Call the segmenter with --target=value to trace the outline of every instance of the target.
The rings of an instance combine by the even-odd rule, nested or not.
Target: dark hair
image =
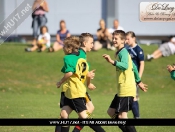
[[[131,35],[132,38],[136,37],[135,33],[133,31],[129,31],[126,33],[126,37],[127,35]]]
[[[69,36],[71,37],[67,37],[64,41],[64,50],[69,54],[74,52],[78,52],[78,50],[80,46],[79,38],[75,36]]]
[[[90,38],[93,38],[93,35],[89,33],[83,33],[79,36],[80,46],[84,46],[83,42],[87,41],[89,37]]]
[[[126,33],[122,30],[116,30],[111,34],[114,35],[120,35],[120,38],[123,40],[125,40],[126,36]]]
[[[131,35],[132,39],[133,38],[136,38],[136,36],[134,32],[133,31],[129,31],[126,33],[126,37],[127,35]],[[137,43],[136,39],[135,39],[135,43]]]
[[[46,29],[48,33],[48,27],[46,26],[41,26],[40,29],[40,34],[42,34],[42,29],[45,28],[46,28]]]

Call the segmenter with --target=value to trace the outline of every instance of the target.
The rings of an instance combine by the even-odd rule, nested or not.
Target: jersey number
[[[82,64],[78,64],[78,66],[80,73],[79,72],[80,76],[80,80],[85,79],[85,77],[84,73],[86,70],[87,65],[86,64],[85,62],[80,63]]]
[[[80,78],[80,81],[84,82],[86,80],[86,76],[88,72],[88,68],[86,60],[82,59],[79,59],[76,70],[76,75],[77,73],[79,80]]]

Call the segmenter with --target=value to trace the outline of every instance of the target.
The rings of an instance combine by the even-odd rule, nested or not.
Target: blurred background
[[[50,45],[50,34],[53,52],[40,52],[40,50],[31,53],[32,49],[41,43],[39,38],[37,44],[32,45],[33,35],[32,23],[33,19],[31,14],[19,27],[11,27],[16,29],[7,40],[7,43],[0,44],[0,101],[0,118],[59,118],[60,110],[60,95],[61,89],[56,89],[56,83],[63,75],[60,70],[64,64],[63,59],[64,55],[65,55],[62,49],[63,45],[62,40],[56,40],[56,35],[62,37],[60,32],[56,32],[60,29],[60,21],[64,20],[67,27],[62,29],[68,34],[63,37],[70,35],[79,35],[83,32],[88,32],[92,34],[97,38],[96,33],[100,27],[99,23],[102,18],[104,20],[108,29],[113,28],[114,19],[119,21],[119,26],[123,28],[125,32],[131,31],[135,32],[136,38],[130,38],[134,44],[136,39],[141,48],[143,49],[145,57],[148,55],[152,57],[154,53],[159,53],[160,58],[149,61],[145,61],[145,66],[142,81],[149,86],[148,92],[145,93],[140,90],[140,98],[139,99],[141,118],[175,118],[175,112],[174,108],[175,100],[174,96],[175,90],[175,81],[171,79],[170,74],[167,70],[167,65],[175,63],[175,46],[171,43],[162,43],[165,41],[169,41],[170,36],[175,36],[175,22],[141,22],[139,17],[140,13],[140,2],[151,2],[147,0],[46,0],[49,10],[44,13],[47,19],[48,34],[45,27],[42,35],[45,34]],[[97,88],[92,91],[88,90],[92,98],[95,109],[92,115],[93,118],[109,118],[106,112],[116,92],[116,79],[115,68],[106,62],[102,57],[103,54],[108,54],[114,59],[115,50],[106,50],[105,48],[99,50],[96,52],[92,52],[87,54],[91,70],[96,69],[95,79],[91,81]],[[55,127],[53,126],[37,126],[33,127],[29,126],[0,126],[0,132],[19,132],[23,131],[28,132],[49,132],[54,131]],[[0,22],[6,19],[24,0],[6,0],[0,0]],[[175,127],[171,126],[138,126],[136,127],[139,132],[175,132]],[[108,132],[120,131],[118,127],[114,126],[104,126],[105,130]],[[168,55],[164,57],[157,51],[159,47],[163,46],[161,49]],[[90,128],[86,127],[81,132],[91,132]],[[71,114],[70,118],[78,118],[75,112]],[[128,117],[133,119],[133,114],[129,112]],[[0,25],[0,34],[2,30],[1,27],[7,26],[5,22],[4,26]],[[25,0],[33,4],[35,0]],[[159,2],[165,2],[165,0],[159,0]],[[43,45],[37,48],[47,46],[43,44]],[[169,46],[169,50],[167,53],[167,46]],[[158,2],[155,0],[150,0],[153,2]],[[174,0],[169,0],[169,2],[174,2]],[[172,49],[174,54],[170,54]],[[65,27],[64,21],[62,26]]]
[[[66,21],[67,28],[72,35],[78,35],[83,32],[89,32],[95,35],[97,30],[99,26],[99,20],[104,19],[106,23],[106,27],[109,28],[113,26],[113,19],[117,19],[126,32],[129,31],[133,31],[137,34],[137,39],[141,41],[139,42],[148,44],[153,43],[163,43],[161,42],[168,39],[168,37],[174,35],[175,31],[173,27],[175,27],[175,22],[141,22],[139,19],[140,10],[139,8],[140,2],[143,2],[143,0],[136,0],[132,1],[124,0],[78,0],[47,0],[49,11],[46,15],[48,20],[47,25],[52,38],[51,40],[54,41],[57,30],[59,27],[59,23],[62,19]],[[14,11],[19,5],[24,0],[0,0],[0,23],[11,14],[10,13]],[[32,17],[30,16],[14,31],[12,36],[21,36],[24,40],[29,41],[32,39],[32,29],[31,27]],[[163,2],[165,0],[159,0],[159,2]],[[169,2],[173,2],[175,0],[169,0]],[[149,2],[148,0],[144,0],[144,2]],[[157,0],[152,0],[153,2]]]

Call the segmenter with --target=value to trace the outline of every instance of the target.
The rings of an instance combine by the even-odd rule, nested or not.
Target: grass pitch
[[[63,51],[52,53],[43,52],[41,53],[35,52],[29,53],[23,52],[26,45],[14,43],[5,43],[0,46],[0,114],[0,118],[58,118],[60,110],[59,107],[60,89],[57,89],[55,83],[64,75],[59,71],[63,65],[63,58],[64,54]],[[169,74],[166,69],[166,64],[171,64],[175,62],[175,56],[170,56],[149,62],[145,62],[145,68],[142,80],[144,83],[148,84],[148,93],[143,93],[140,89],[140,98],[139,102],[140,106],[140,113],[142,118],[175,118],[175,112],[174,108],[175,100],[175,87],[174,89],[175,82],[171,79]],[[89,92],[95,106],[95,110],[93,114],[93,118],[109,118],[106,112],[116,92],[115,68],[106,62],[102,57],[103,53],[110,54],[114,59],[114,51],[108,51],[104,49],[96,52],[92,52],[87,54],[91,69],[96,69],[96,76],[93,82],[96,86],[96,90]],[[24,126],[10,126],[6,127],[0,126],[0,132],[54,132],[54,126],[45,127],[41,126],[34,127]],[[137,126],[137,132],[175,132],[175,127],[155,126]],[[151,53],[159,47],[155,45],[148,46],[141,45],[146,55],[147,53]],[[104,126],[105,132],[120,132],[119,127]],[[92,130],[85,126],[82,132],[91,132]],[[73,112],[70,117],[77,118],[77,115]],[[132,113],[129,111],[129,117],[132,118]]]

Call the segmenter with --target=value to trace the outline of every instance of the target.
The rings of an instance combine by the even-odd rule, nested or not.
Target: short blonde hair
[[[125,40],[126,38],[126,33],[122,30],[116,30],[111,34],[114,35],[120,35],[121,40]]]
[[[80,46],[83,47],[84,47],[84,44],[82,44],[90,38],[93,38],[93,35],[89,33],[83,33],[79,36]]]

